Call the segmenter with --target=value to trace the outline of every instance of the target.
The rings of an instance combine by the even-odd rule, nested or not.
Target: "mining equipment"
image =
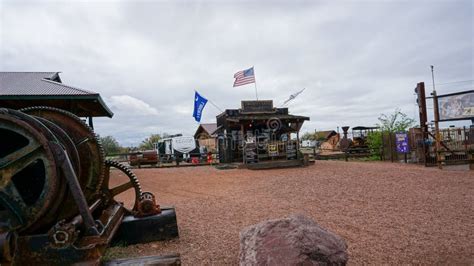
[[[374,127],[358,126],[352,128],[352,139],[348,138],[348,134],[349,126],[344,126],[340,128],[342,128],[343,132],[343,138],[340,140],[339,145],[341,150],[348,153],[370,153],[367,140],[368,135],[374,131],[378,130],[378,127]]]
[[[78,264],[97,265],[104,263],[102,256],[108,246],[117,244],[124,245],[162,240],[178,237],[178,230],[174,208],[157,205],[153,193],[143,192],[137,177],[126,167],[118,162],[106,160],[99,140],[91,128],[86,125],[80,118],[66,111],[49,107],[31,107],[20,110],[0,108],[0,265],[65,265]],[[116,196],[128,190],[134,190],[135,200],[133,207],[126,209],[122,203],[117,201]],[[109,173],[111,168],[116,168],[128,177],[128,182],[115,186]],[[167,265],[180,264],[178,255],[164,257]],[[147,263],[161,264],[160,257],[146,257]]]

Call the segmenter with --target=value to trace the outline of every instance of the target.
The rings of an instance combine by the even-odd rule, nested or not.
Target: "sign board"
[[[260,101],[242,101],[241,104],[241,112],[244,113],[263,113],[274,112],[273,104],[273,100],[262,100]]]
[[[451,94],[443,95],[438,96],[439,116],[439,121],[464,120],[474,119],[474,90],[468,91]]]
[[[396,144],[397,152],[400,153],[407,153],[409,152],[408,139],[408,134],[404,132],[400,132],[395,134],[396,140]]]
[[[271,156],[278,156],[279,154],[278,149],[278,145],[274,144],[268,144],[268,149],[267,147],[268,153],[268,155]]]

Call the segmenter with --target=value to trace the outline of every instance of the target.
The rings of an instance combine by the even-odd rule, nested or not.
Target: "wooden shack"
[[[217,121],[217,127],[216,131],[220,162],[224,163],[241,162],[249,168],[266,168],[292,166],[300,165],[303,159],[298,155],[299,145],[299,132],[303,124],[310,117],[293,115],[289,114],[288,108],[274,108],[272,100],[261,100],[259,101],[241,101],[241,109],[227,109],[216,117]]]
[[[317,131],[315,132],[315,136],[316,140],[320,141],[320,149],[323,150],[328,150],[332,151],[337,149],[338,148],[338,144],[340,140],[340,134],[333,130],[330,130],[326,131]]]
[[[216,147],[216,141],[217,135],[215,132],[217,129],[217,124],[215,123],[203,123],[201,124],[200,124],[194,135],[194,137],[198,142],[200,147],[206,147],[207,151],[215,152],[217,150]]]

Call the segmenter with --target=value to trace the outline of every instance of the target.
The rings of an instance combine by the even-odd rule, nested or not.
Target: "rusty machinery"
[[[142,191],[138,179],[128,168],[114,161],[106,160],[100,142],[92,130],[79,118],[73,114],[63,110],[47,107],[31,107],[18,111],[4,108],[0,109],[0,264],[23,264],[60,265],[77,263],[98,264],[107,246],[117,243],[126,244],[141,243],[178,237],[178,230],[174,208],[159,208],[152,193]],[[135,200],[132,208],[128,209],[121,203],[116,200],[116,196],[128,190],[134,190]],[[109,174],[110,168],[115,168],[123,172],[129,179],[126,183],[114,187]]]
[[[347,126],[343,126],[342,128],[343,132],[343,138],[339,141],[340,149],[343,151],[347,151],[352,144],[352,140],[348,138],[348,129],[351,127]]]
[[[349,126],[344,126],[340,128],[342,128],[343,132],[343,138],[340,140],[339,145],[341,150],[348,153],[365,153],[369,152],[369,146],[368,148],[367,138],[370,133],[378,129],[378,127],[373,127],[357,126],[352,129],[352,139],[348,138],[348,134]]]

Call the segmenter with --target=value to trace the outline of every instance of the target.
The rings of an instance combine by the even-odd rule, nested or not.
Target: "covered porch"
[[[272,162],[276,163],[294,160],[301,160],[299,153],[299,132],[304,122],[310,118],[304,116],[290,115],[287,108],[272,108],[267,110],[256,112],[249,112],[244,109],[232,110],[227,110],[217,118],[219,127],[218,138],[218,144],[220,157],[220,161],[224,163],[239,162],[246,166]]]

